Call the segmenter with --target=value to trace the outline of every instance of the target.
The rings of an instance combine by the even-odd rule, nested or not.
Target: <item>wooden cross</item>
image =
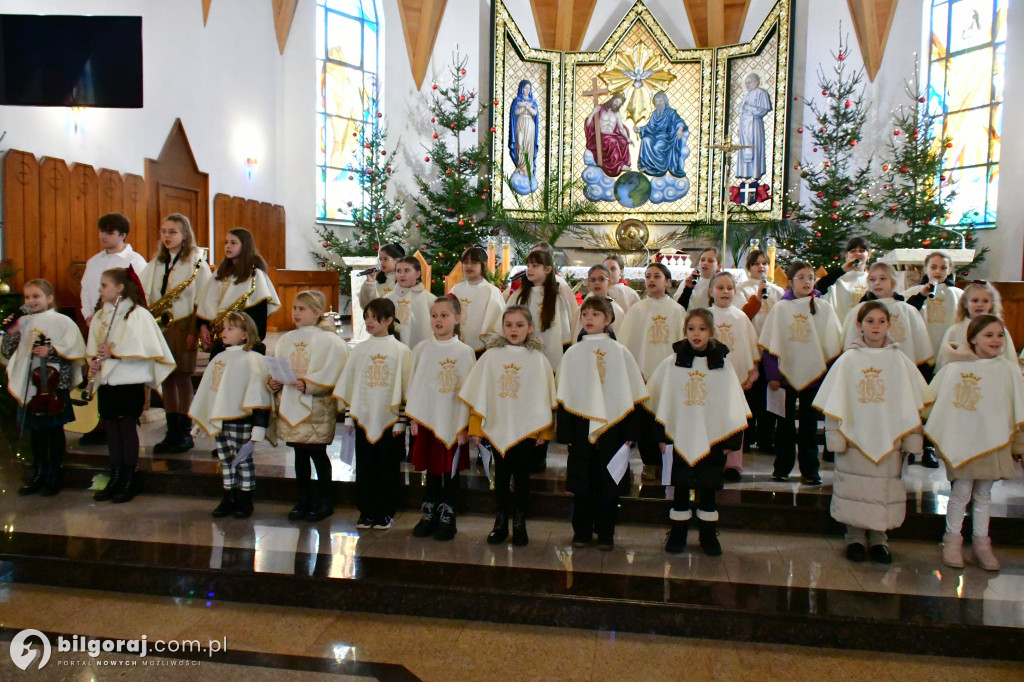
[[[752,145],[738,145],[733,143],[730,136],[725,143],[711,145],[712,149],[718,150],[723,152],[723,190],[728,186],[732,157],[733,152],[743,149],[752,148]],[[727,191],[723,191],[723,224],[722,249],[723,267],[728,257],[727,233],[729,218],[729,200]]]
[[[600,105],[600,96],[610,94],[609,90],[599,84],[597,77],[593,77],[592,82],[591,89],[582,93],[583,97],[592,97],[595,109],[599,109]],[[594,125],[596,140],[596,160],[598,166],[603,167],[602,146],[600,124],[600,110],[595,114]]]

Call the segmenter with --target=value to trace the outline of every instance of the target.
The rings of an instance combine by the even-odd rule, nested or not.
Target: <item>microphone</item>
[[[527,275],[527,271],[523,270],[510,278],[509,283],[517,281],[524,279]]]
[[[7,318],[3,324],[3,328],[0,332],[0,336],[4,336],[9,334],[9,330],[18,319],[31,312],[31,308],[29,304],[24,304],[16,311]]]
[[[860,259],[855,259],[853,263],[854,267],[858,267],[862,264],[861,263]]]
[[[357,273],[357,276],[365,276],[376,273],[380,268],[375,266],[361,271]]]
[[[767,286],[762,293],[761,298],[765,300],[768,299],[768,293]],[[762,284],[766,284],[767,280],[766,276],[764,276],[760,279]]]
[[[931,284],[931,289],[928,294],[928,298],[931,299],[935,298],[935,292],[936,284]],[[922,286],[928,286],[930,282],[928,276],[925,274],[922,282]]]

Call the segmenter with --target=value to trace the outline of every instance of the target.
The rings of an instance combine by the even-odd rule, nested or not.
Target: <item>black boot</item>
[[[248,518],[252,515],[254,510],[253,501],[253,494],[251,490],[237,490],[235,497],[235,508],[233,514],[234,518],[241,519]]]
[[[223,518],[231,515],[234,513],[236,504],[235,493],[236,492],[232,489],[225,490],[221,501],[217,507],[212,511],[211,516],[214,518]]]
[[[171,445],[170,453],[175,454],[179,454],[190,451],[194,446],[194,442],[191,435],[192,421],[187,414],[176,414],[176,428],[175,437]]]
[[[53,496],[58,494],[62,489],[62,463],[64,454],[63,451],[55,452],[51,451],[49,455],[48,468],[45,483],[40,494],[43,496]]]
[[[494,526],[487,538],[487,543],[493,545],[502,544],[508,536],[509,532],[509,527],[508,518],[505,512],[499,511],[496,515]]]
[[[18,489],[18,495],[30,495],[38,493],[43,489],[46,482],[49,465],[45,454],[40,454],[33,457],[33,474],[28,483]]]
[[[438,504],[431,501],[424,501],[421,505],[421,510],[422,514],[421,518],[413,529],[412,533],[414,537],[423,538],[432,536],[437,528],[440,518]]]
[[[121,465],[112,465],[109,479],[107,485],[101,490],[94,494],[93,499],[99,502],[107,501],[113,498],[116,493],[119,492],[124,478],[124,467]]]
[[[153,446],[153,454],[168,454],[173,452],[173,445],[177,438],[177,428],[178,430],[177,419],[178,415],[173,413],[166,413],[166,432],[164,438]]]
[[[137,472],[135,468],[130,468],[126,466],[125,471],[124,482],[119,492],[115,493],[111,501],[115,504],[120,504],[129,502],[140,492],[140,484]]]
[[[456,523],[456,515],[452,506],[447,503],[442,503],[438,505],[438,513],[439,519],[437,527],[434,533],[434,539],[440,541],[449,541],[453,539],[457,532]]]
[[[939,468],[940,465],[936,455],[935,449],[931,445],[924,448],[921,461],[921,465],[927,468]]]
[[[709,556],[720,556],[723,552],[719,541],[717,537],[717,523],[713,521],[707,521],[699,519],[699,539],[700,545],[705,554]]]
[[[512,536],[513,536],[512,543],[515,546],[526,546],[529,542],[525,519],[525,513],[520,510],[516,510],[513,515]]]
[[[673,554],[678,554],[683,552],[686,546],[689,521],[674,521],[668,534],[665,546],[665,552]]]
[[[313,506],[305,515],[304,520],[311,522],[317,522],[327,518],[334,514],[334,509],[330,500],[330,480],[320,481],[319,479],[315,484],[317,492]]]

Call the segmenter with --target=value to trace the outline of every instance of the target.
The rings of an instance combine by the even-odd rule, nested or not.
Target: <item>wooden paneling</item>
[[[123,213],[131,222],[132,228],[128,240],[134,249],[148,259],[156,242],[156,231],[147,226],[147,193],[143,177],[129,174],[123,176],[115,170],[103,169],[97,171],[89,165],[68,163],[55,157],[38,160],[26,151],[10,150],[3,159],[4,254],[8,266],[18,272],[10,283],[18,291],[27,279],[46,278],[54,284],[58,306],[79,307],[80,283],[86,261],[100,250],[97,222],[101,215],[112,212]]]
[[[337,273],[323,270],[309,271],[270,269],[269,274],[282,305],[280,309],[268,318],[268,331],[287,331],[295,328],[291,318],[291,307],[294,296],[301,291],[309,289],[319,290],[324,294],[330,309],[337,310],[339,298],[339,282]]]
[[[687,17],[692,31],[696,47],[714,47],[739,43],[750,0],[683,0]]]
[[[1015,350],[1019,353],[1024,345],[1024,282],[992,282],[993,286],[998,290],[1002,299],[1003,317],[1007,329],[1015,343]]]
[[[147,221],[151,232],[155,233],[164,217],[170,213],[177,212],[184,214],[190,219],[198,246],[210,246],[208,209],[209,203],[209,176],[199,170],[180,119],[176,119],[157,159],[145,159],[145,182],[148,192]]]
[[[298,0],[272,0],[275,29],[280,54],[283,54],[290,30],[296,9]]]
[[[218,193],[214,198],[214,246],[211,250],[211,262],[216,262],[220,260],[225,237],[230,230],[239,227],[247,228],[253,235],[257,248],[263,256],[271,270],[285,267],[286,260],[285,209],[281,206]]]
[[[530,0],[541,48],[563,51],[577,51],[581,49],[584,37],[591,20],[596,0]]]
[[[898,0],[846,0],[852,17],[865,68],[870,81],[874,80],[882,61],[897,5]]]
[[[398,6],[410,63],[417,89],[421,88],[433,50],[439,28],[447,0],[398,0]]]

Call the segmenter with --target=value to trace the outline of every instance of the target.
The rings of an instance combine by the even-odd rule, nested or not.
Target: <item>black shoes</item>
[[[235,490],[235,499],[233,515],[235,519],[243,519],[248,518],[252,515],[254,510],[253,499],[253,494],[251,490]]]
[[[710,521],[699,520],[699,542],[702,549],[706,555],[715,557],[722,555],[722,548],[717,536],[716,522]]]
[[[888,565],[892,563],[893,559],[891,552],[887,546],[883,545],[875,545],[870,548],[869,553],[871,560],[876,563]]]
[[[334,512],[333,506],[325,499],[319,499],[305,514],[302,518],[308,522],[318,522],[332,516]]]
[[[772,474],[771,480],[777,482],[788,482],[789,478],[787,475]]]
[[[106,486],[101,490],[94,494],[93,499],[100,502],[111,500],[120,489],[123,482],[124,474],[124,467],[120,465],[112,465],[109,479]]]
[[[212,518],[223,518],[232,515],[235,510],[235,493],[234,489],[224,490],[224,494],[220,503],[211,513]]]
[[[487,537],[487,544],[496,545],[503,543],[507,539],[509,532],[509,524],[507,515],[503,512],[497,512],[495,522],[492,530]]]
[[[922,456],[921,465],[927,468],[936,469],[940,466],[933,447],[925,447]]]
[[[515,546],[526,546],[529,542],[525,520],[525,515],[521,510],[514,511],[512,533],[512,544]]]
[[[671,530],[667,534],[667,538],[664,549],[667,553],[674,554],[682,553],[685,549],[687,540],[688,528],[688,522],[682,521],[672,522]]]
[[[432,536],[437,528],[440,520],[438,505],[434,502],[424,501],[421,505],[422,517],[413,529],[411,534],[415,537],[423,538]]]
[[[602,551],[610,551],[614,549],[614,541],[613,536],[604,537],[599,534],[597,544],[597,548]]]
[[[861,563],[865,561],[867,557],[866,547],[860,543],[850,543],[846,549],[846,558],[851,561],[857,563]]]
[[[43,457],[36,457],[33,466],[33,475],[29,482],[18,489],[18,495],[30,495],[38,493],[44,488],[47,477],[48,469],[48,464]]]
[[[433,536],[436,541],[449,541],[453,539],[457,533],[456,522],[456,515],[452,506],[446,503],[440,503],[438,506],[438,521]]]
[[[817,475],[812,476],[808,476],[802,477],[801,482],[802,485],[811,486],[818,486],[822,484],[822,479]]]
[[[288,512],[288,519],[291,521],[298,521],[304,519],[307,514],[312,510],[313,506],[308,497],[304,495],[302,499]]]
[[[120,489],[115,493],[111,499],[112,503],[117,504],[126,503],[132,500],[138,494],[140,487],[136,470],[125,467],[124,481]]]
[[[742,474],[738,469],[732,468],[726,468],[723,473],[723,477],[726,482],[740,482],[742,478]]]

